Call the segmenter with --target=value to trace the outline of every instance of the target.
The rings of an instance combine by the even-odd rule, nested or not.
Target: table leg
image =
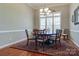
[[[35,38],[35,50],[37,50],[37,38]]]
[[[44,50],[44,35],[42,39],[43,39],[43,52]]]
[[[68,40],[68,36],[67,34],[67,38]]]

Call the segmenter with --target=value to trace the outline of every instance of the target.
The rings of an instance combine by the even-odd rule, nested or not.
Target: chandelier
[[[49,14],[53,12],[57,12],[53,9],[54,10],[50,10],[50,8],[42,8],[41,10],[40,8],[40,13],[42,13],[46,15],[47,14]]]
[[[40,9],[40,12],[46,14],[52,13],[50,12],[52,11],[48,8],[44,8]]]

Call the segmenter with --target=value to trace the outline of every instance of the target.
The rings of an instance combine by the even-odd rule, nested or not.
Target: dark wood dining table
[[[39,36],[41,36],[44,41],[45,37],[49,38],[50,36],[55,35],[57,34],[55,33],[39,33],[41,34],[38,33],[35,40],[35,49],[37,49],[37,41]]]

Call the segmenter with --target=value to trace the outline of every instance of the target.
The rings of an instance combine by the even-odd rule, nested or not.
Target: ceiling
[[[68,3],[28,3],[27,5],[35,9],[47,7],[59,6],[62,5],[68,5]]]

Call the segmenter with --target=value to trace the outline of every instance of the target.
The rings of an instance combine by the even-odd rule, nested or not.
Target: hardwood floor
[[[35,53],[27,51],[19,50],[20,49],[8,48],[3,48],[5,49],[1,49],[0,52],[0,56],[46,56],[46,55],[39,53]]]

